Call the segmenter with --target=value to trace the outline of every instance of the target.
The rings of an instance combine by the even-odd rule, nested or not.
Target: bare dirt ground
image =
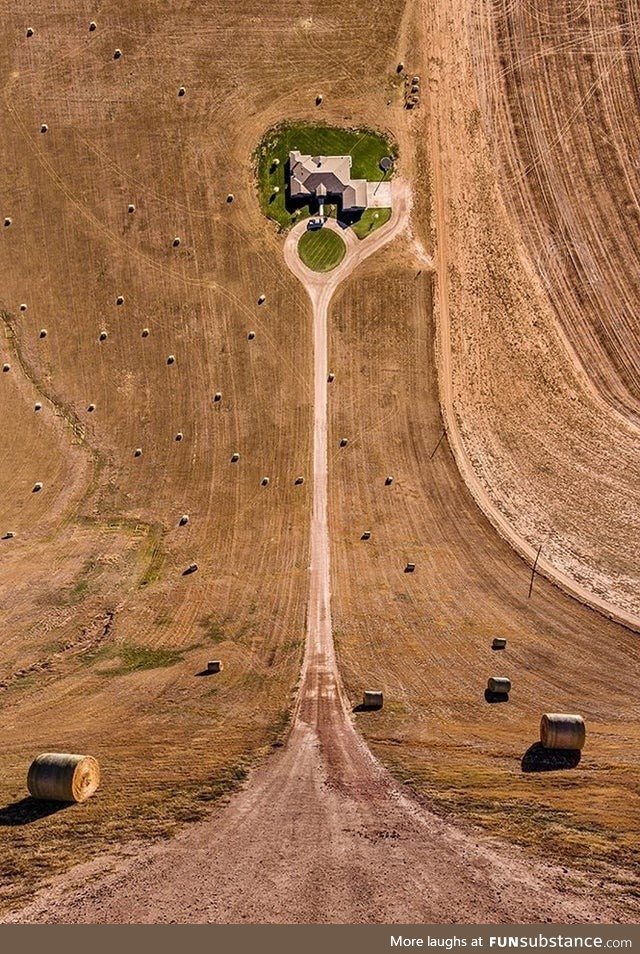
[[[616,615],[638,616],[638,459],[636,426],[593,376],[588,333],[572,345],[522,236],[495,166],[498,146],[472,69],[479,50],[468,5],[381,3],[271,5],[202,4],[185,1],[157,14],[144,4],[28,6],[25,13],[0,4],[7,49],[2,68],[3,213],[13,220],[0,236],[8,371],[0,382],[0,406],[7,424],[0,515],[17,537],[2,543],[0,705],[4,722],[0,778],[3,899],[14,907],[54,872],[99,855],[15,916],[19,919],[506,920],[637,917],[638,729],[638,638],[539,579],[527,601],[528,567],[479,512],[474,499],[528,559],[543,539],[542,570],[584,589]],[[327,312],[332,386],[328,416],[328,508],[336,647],[351,703],[369,683],[385,688],[385,710],[356,719],[377,753],[429,806],[420,808],[372,760],[353,732],[326,638],[310,658],[289,743],[252,775],[245,791],[169,843],[146,843],[208,813],[210,802],[242,780],[250,763],[281,737],[302,655],[309,586],[309,540],[314,403],[311,312],[305,291],[282,263],[282,241],[258,212],[250,156],[268,124],[320,115],[324,121],[387,127],[399,141],[401,176],[415,184],[410,231],[345,279]],[[91,751],[104,764],[104,788],[85,806],[42,816],[22,803],[27,763],[40,750],[55,748]],[[589,720],[589,743],[580,767],[564,774],[521,771],[544,708],[576,708]],[[510,639],[504,662],[515,685],[509,706],[487,706],[481,692],[496,663],[486,647],[497,633]],[[422,106],[410,117],[404,110],[395,71],[399,59],[422,76]],[[212,655],[225,659],[224,677],[212,681],[195,675]],[[527,852],[464,827],[462,816],[527,847]],[[109,850],[131,842],[132,863]],[[366,521],[373,533],[369,550],[358,539]],[[429,254],[436,263],[434,319]],[[199,573],[181,576],[193,559]],[[415,557],[416,574],[401,572]]]
[[[72,889],[68,879],[11,920],[34,922],[226,922],[436,922],[575,920],[615,920],[617,911],[605,901],[595,905],[589,885],[567,869],[546,867],[447,824],[409,799],[378,764],[354,729],[338,672],[332,633],[327,481],[328,304],[336,287],[366,257],[407,227],[409,210],[408,191],[396,182],[393,217],[369,246],[350,244],[343,264],[327,275],[310,272],[296,257],[297,234],[291,232],[284,247],[287,264],[306,285],[314,309],[314,464],[307,644],[293,728],[284,751],[269,760],[224,811],[171,842],[87,884],[89,871],[78,871]]]

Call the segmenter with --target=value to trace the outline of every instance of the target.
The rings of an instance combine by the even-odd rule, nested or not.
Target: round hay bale
[[[40,132],[43,134],[47,133],[48,129],[48,125],[46,123],[42,123],[40,128]]]
[[[170,354],[167,358],[166,363],[168,364],[166,365],[171,365],[175,363],[175,359],[176,360],[174,355]]]
[[[540,726],[540,739],[543,747],[551,749],[581,750],[585,744],[586,734],[586,729],[584,721],[580,715],[574,714],[548,713],[542,715]]]
[[[147,328],[143,328],[141,335],[141,337],[145,338],[149,336],[150,332],[151,331]]]
[[[5,363],[4,365],[3,363],[3,371],[4,373],[8,373],[11,369],[11,367],[9,363]]]
[[[177,442],[181,442],[183,440],[183,436],[184,436],[182,432],[178,432],[175,437],[175,441]]]
[[[114,60],[119,60],[122,56],[122,51],[118,48],[116,48],[113,55]]]
[[[138,458],[142,456],[142,449],[140,448],[136,448],[134,451],[134,457]]]
[[[26,312],[28,307],[26,303],[21,303],[19,307],[21,312]]]
[[[34,29],[31,27],[27,27],[25,33],[26,33],[26,37],[29,38],[33,36],[34,34]]]
[[[370,539],[371,537],[371,531],[367,530],[365,530],[361,535],[361,540],[365,541]]]
[[[509,678],[505,677],[489,677],[487,684],[487,688],[490,693],[508,695],[511,690],[511,683]]]
[[[261,480],[261,486],[265,487],[269,485],[270,480],[269,477],[263,477]]]
[[[89,30],[90,32],[94,32],[97,28],[97,24],[94,20],[89,23]]]
[[[238,462],[240,458],[240,454],[236,452],[232,454],[231,458],[231,462],[234,463]]]
[[[234,195],[233,193],[229,193],[226,198],[226,202],[230,204],[231,203],[234,201]]]
[[[385,486],[389,486],[392,485],[393,481],[393,477],[391,476],[387,476],[385,479]]]
[[[11,531],[8,531],[4,534],[2,539],[13,539],[15,536],[15,532]]]
[[[12,224],[12,219],[9,217],[5,217],[4,222],[4,227],[7,228],[11,226]]]
[[[96,407],[97,406],[93,403],[90,403],[87,408],[87,411],[90,413],[94,412]]]
[[[319,93],[319,94],[316,95],[316,97],[315,101],[317,106],[321,105],[323,101],[323,95]]]
[[[40,402],[36,402],[34,406],[34,410],[37,412],[41,410],[42,409],[42,405]]]
[[[184,97],[186,93],[186,89],[184,86],[180,86],[178,90],[178,96],[180,97]]]
[[[183,572],[183,576],[190,575],[198,571],[198,564],[193,561]]]
[[[273,187],[272,194],[276,195],[279,194],[280,190],[280,187],[276,185],[276,186]]]
[[[186,526],[189,522],[189,515],[187,514],[183,514],[180,518],[179,522],[179,526]]]
[[[220,392],[216,392],[213,399],[214,403],[217,403],[221,401],[222,397],[222,393]]]
[[[405,566],[404,572],[407,573],[413,573],[415,570],[415,563],[411,562],[407,562]]]
[[[255,338],[255,332],[251,331],[250,331],[247,336],[248,340],[254,340]]]
[[[207,663],[207,671],[210,673],[217,673],[221,672],[223,668],[223,663],[219,660],[212,660]]]
[[[179,247],[181,245],[181,241],[180,237],[177,236],[173,238],[172,242],[172,246],[175,248]]]
[[[344,437],[342,438],[341,438],[339,443],[340,445],[340,447],[346,447],[348,444],[348,439]]]
[[[99,339],[100,341],[104,341],[108,338],[108,334],[106,330],[102,330],[99,335]]]
[[[304,477],[302,476],[297,476],[295,479],[295,483],[296,485],[300,485],[304,484]]]
[[[116,298],[116,305],[118,306],[122,306],[125,300],[123,295],[118,295]]]
[[[43,339],[47,337],[47,330],[43,328],[43,329],[40,330],[39,335],[40,338]]]
[[[35,493],[40,492],[43,488],[43,484],[41,481],[37,481],[34,485],[31,492]]]
[[[257,300],[259,305],[263,304],[266,300],[266,295],[263,293],[261,293],[258,298],[258,300]]]
[[[136,208],[134,204],[133,203],[129,203],[127,209],[127,213],[131,214],[135,213]]]
[[[502,650],[506,648],[507,642],[507,638],[499,638],[497,637],[493,639],[491,648],[494,650]]]
[[[366,690],[363,694],[363,698],[362,707],[369,710],[374,709],[381,709],[383,706],[383,692],[378,690]]]
[[[401,74],[404,70],[404,62],[400,61],[402,62],[399,62],[396,68],[396,72]]]
[[[100,784],[100,771],[98,762],[91,756],[61,753],[46,753],[40,755],[32,762],[28,772],[27,788],[34,799],[78,803],[83,802],[94,794]]]
[[[328,374],[328,382],[331,383],[333,382],[335,378],[335,374],[331,372],[331,373]]]

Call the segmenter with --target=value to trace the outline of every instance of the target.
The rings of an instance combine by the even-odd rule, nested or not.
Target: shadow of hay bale
[[[530,746],[521,759],[521,768],[523,773],[563,770],[574,768],[578,765],[581,759],[581,751],[577,749],[547,749],[539,741]]]
[[[0,809],[0,827],[12,827],[30,824],[70,807],[72,803],[35,800],[32,796],[28,796]]]
[[[493,692],[486,688],[484,695],[485,701],[488,703],[493,704],[505,702],[509,702],[509,694],[507,693]]]

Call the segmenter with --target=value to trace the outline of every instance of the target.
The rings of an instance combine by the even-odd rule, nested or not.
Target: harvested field
[[[569,308],[556,297],[547,293],[536,262],[536,245],[530,255],[522,222],[511,210],[516,182],[493,165],[496,152],[512,155],[511,131],[503,128],[491,147],[483,131],[483,105],[494,100],[475,90],[485,73],[474,67],[482,39],[471,27],[479,25],[468,4],[458,0],[447,8],[439,6],[428,20],[428,48],[437,61],[431,70],[431,118],[422,126],[434,154],[433,178],[437,195],[433,226],[438,243],[438,354],[441,401],[456,461],[475,498],[499,531],[532,562],[539,545],[543,546],[538,568],[614,617],[640,629],[640,460],[637,422],[603,398],[598,376],[607,373],[588,329],[587,309],[582,339],[572,336],[579,360],[568,343]],[[597,170],[589,180],[567,160],[566,173],[580,189],[562,205],[579,218],[587,214],[592,190],[599,190],[605,204],[610,181],[619,182],[614,166],[604,176]],[[585,135],[594,127],[571,86],[563,109],[573,110],[572,131],[582,124]],[[609,255],[620,273],[632,274],[623,249],[616,254]],[[540,166],[527,175],[523,164],[519,178],[523,191]],[[522,78],[522,96],[530,101],[538,87],[531,88]],[[558,63],[558,82],[570,71],[562,57]],[[562,147],[564,137],[550,125],[550,134]],[[528,203],[532,231],[536,229],[535,207]],[[617,331],[632,347],[623,321]],[[600,289],[601,301],[609,294],[604,284]],[[615,21],[615,3],[610,3],[611,20]],[[563,268],[562,250],[556,261]]]
[[[244,31],[244,53],[254,72],[233,59],[241,53],[223,42],[226,59],[206,52],[236,21],[236,6],[199,12],[199,30],[185,6],[152,14],[145,3],[102,7],[100,30],[87,32],[88,15],[72,2],[33,11],[34,35],[26,47],[22,12],[2,4],[3,35],[9,39],[3,65],[2,151],[4,168],[3,205],[13,224],[1,233],[3,357],[11,366],[0,391],[5,446],[1,464],[0,526],[17,534],[3,543],[0,703],[5,731],[0,757],[0,875],[3,901],[27,895],[39,876],[135,836],[153,837],[203,813],[212,799],[245,775],[247,764],[282,732],[302,653],[308,543],[309,488],[293,486],[294,475],[309,470],[311,342],[302,321],[291,335],[291,317],[304,315],[304,293],[284,270],[272,267],[279,248],[255,201],[250,156],[269,119],[263,108],[282,81],[283,51],[271,49],[271,27]],[[35,821],[22,803],[30,759],[46,750],[92,752],[103,766],[103,786],[88,805]],[[307,37],[281,6],[280,24],[289,32],[288,68],[293,76],[307,56]],[[225,660],[225,673],[214,683],[198,677],[214,646]],[[250,91],[256,116],[239,128],[234,117]],[[212,135],[212,114],[217,128],[235,129],[233,139]],[[246,346],[247,324],[259,333],[250,351]],[[182,570],[196,559],[199,572],[183,578]],[[271,475],[268,494],[258,486],[263,473]],[[255,303],[263,290],[268,298],[259,315]],[[225,396],[218,408],[211,401],[217,387]],[[181,81],[190,92],[180,101],[175,94]],[[237,448],[242,454],[237,467],[227,465]],[[48,133],[39,133],[45,102]],[[190,525],[176,526],[185,511]]]
[[[505,32],[529,29],[498,4],[479,23],[468,0],[313,4],[255,4],[182,2],[154,13],[145,2],[102,5],[97,30],[71,0],[28,8],[29,41],[22,13],[0,0],[6,54],[2,63],[3,214],[12,221],[0,236],[4,341],[0,401],[7,446],[0,462],[2,539],[0,682],[0,903],[18,920],[198,920],[204,883],[210,920],[380,919],[569,920],[586,916],[637,920],[640,720],[638,637],[538,577],[528,600],[530,569],[506,540],[531,557],[543,541],[540,569],[612,615],[637,621],[640,458],[632,410],[631,335],[609,315],[610,335],[595,332],[595,306],[578,314],[574,288],[560,292],[536,260],[539,208],[504,170],[528,161],[514,119],[514,91],[489,93]],[[313,315],[306,291],[283,265],[283,238],[261,212],[254,174],[255,151],[266,131],[284,120],[307,124],[320,116],[329,125],[379,129],[399,146],[398,174],[414,188],[410,229],[363,262],[382,232],[355,244],[358,267],[330,304],[329,365],[318,357],[328,299],[318,283]],[[47,814],[24,800],[27,765],[42,751],[89,752],[100,761],[103,782],[88,804]],[[424,812],[388,779],[350,727],[332,650],[326,525],[310,530],[311,500],[325,499],[321,446],[328,446],[331,601],[338,655],[352,705],[372,686],[384,692],[384,708],[354,717],[374,751],[428,805]],[[589,734],[579,763],[543,772],[535,749],[541,712],[582,712]],[[490,644],[495,635],[508,637],[499,667],[514,683],[508,705],[488,706],[482,693],[497,664]],[[406,112],[397,62],[422,78],[421,108]],[[94,861],[44,892],[33,908],[21,908],[41,882],[80,858]],[[250,766],[276,742],[278,748],[227,807],[208,808],[244,781]],[[306,631],[307,654],[292,736],[283,747]],[[199,822],[167,844],[149,845],[189,821]],[[205,679],[209,660],[220,658],[223,670]],[[594,911],[593,875],[601,880]]]
[[[639,847],[634,832],[640,818],[640,794],[637,772],[640,749],[640,723],[637,696],[640,649],[637,635],[584,607],[540,578],[528,600],[529,569],[491,528],[461,483],[447,441],[438,443],[442,433],[434,359],[430,277],[416,279],[401,259],[384,267],[372,260],[340,293],[333,304],[331,365],[335,370],[329,447],[343,431],[353,434],[347,450],[333,453],[330,465],[332,530],[334,638],[352,704],[361,702],[361,687],[373,684],[384,690],[384,709],[374,716],[359,713],[356,722],[383,761],[446,815],[461,815],[530,849],[600,873],[623,894],[633,882]],[[583,713],[590,729],[580,765],[569,772],[531,772],[527,751],[539,738],[540,715],[556,708]],[[508,705],[486,706],[484,689],[497,664],[490,643],[497,632],[509,638],[498,664],[514,683]],[[371,539],[363,547],[357,527],[373,527]],[[415,556],[416,574],[404,574],[404,560]],[[392,487],[381,486],[389,467],[395,472]],[[619,674],[613,687],[607,674],[614,670]]]
[[[502,181],[504,199],[575,355],[605,401],[631,421],[640,426],[640,279],[630,263],[637,260],[640,231],[638,144],[640,133],[640,68],[637,8],[634,3],[605,0],[578,5],[566,0],[548,0],[543,4],[480,3],[468,8],[467,25],[482,122],[491,144],[493,161]]]

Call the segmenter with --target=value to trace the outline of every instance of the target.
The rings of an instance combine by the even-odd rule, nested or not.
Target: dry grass
[[[402,248],[395,248],[396,262],[367,264],[334,301],[332,319],[332,447],[343,432],[350,435],[349,447],[333,456],[330,474],[333,545],[333,613],[339,657],[351,701],[359,704],[364,687],[382,687],[386,700],[382,712],[357,714],[357,724],[382,759],[429,803],[543,854],[585,867],[628,891],[638,859],[636,831],[640,814],[640,790],[637,773],[640,732],[637,703],[638,637],[574,602],[543,580],[537,580],[532,599],[527,599],[529,571],[481,516],[459,478],[446,441],[442,441],[433,348],[434,328],[428,277],[406,267]],[[521,759],[538,737],[542,711],[580,711],[587,721],[587,742],[579,767],[555,772],[522,772]],[[513,687],[508,704],[490,705],[483,698],[488,676],[498,673],[510,676]],[[508,637],[507,650],[497,654],[489,648],[495,635]],[[416,564],[415,574],[403,573],[408,559]],[[363,528],[371,529],[371,540],[360,541]],[[393,473],[394,483],[384,487],[385,474]]]
[[[637,456],[623,421],[613,426],[575,375],[557,336],[556,318],[526,265],[504,209],[480,121],[495,123],[483,72],[479,109],[464,28],[476,22],[462,0],[422,7],[395,2],[303,4],[293,17],[290,3],[246,4],[239,24],[237,3],[176,4],[155,13],[143,2],[103,4],[98,30],[87,32],[87,13],[67,0],[30,15],[36,34],[25,40],[22,13],[3,2],[2,205],[13,224],[0,234],[4,361],[13,367],[0,381],[3,440],[0,527],[17,533],[2,545],[0,816],[2,903],[16,903],[52,872],[133,839],[168,835],[242,780],[247,766],[281,735],[301,656],[307,586],[310,481],[295,487],[294,475],[309,475],[311,419],[309,310],[303,291],[281,266],[279,239],[258,208],[251,157],[265,131],[282,120],[316,121],[315,92],[323,90],[322,119],[330,124],[388,128],[399,145],[401,173],[416,182],[414,226],[444,256],[452,303],[455,407],[476,472],[520,531],[535,540],[552,528],[551,556],[622,602],[637,598],[637,550],[630,543],[637,518]],[[625,878],[638,816],[638,640],[589,612],[541,581],[527,602],[528,570],[478,513],[444,442],[438,405],[430,276],[417,276],[408,245],[372,259],[339,296],[332,313],[331,448],[347,433],[350,445],[330,463],[334,611],[340,657],[354,702],[370,680],[385,688],[385,710],[359,723],[391,765],[438,804],[515,838],[592,866],[615,863]],[[88,804],[35,819],[21,802],[28,763],[37,752],[56,748],[94,753],[104,768],[104,786]],[[542,707],[578,709],[593,728],[580,769],[567,778],[519,774],[517,761],[535,737]],[[481,693],[494,662],[487,645],[495,634],[508,635],[512,702],[488,708]],[[398,58],[430,81],[423,106],[407,115],[394,72]],[[428,213],[443,203],[450,234],[430,234]],[[213,645],[225,667],[221,677],[198,678]],[[431,191],[434,149],[444,162],[447,188]],[[195,559],[199,573],[181,576]],[[587,333],[579,338],[589,364]]]

